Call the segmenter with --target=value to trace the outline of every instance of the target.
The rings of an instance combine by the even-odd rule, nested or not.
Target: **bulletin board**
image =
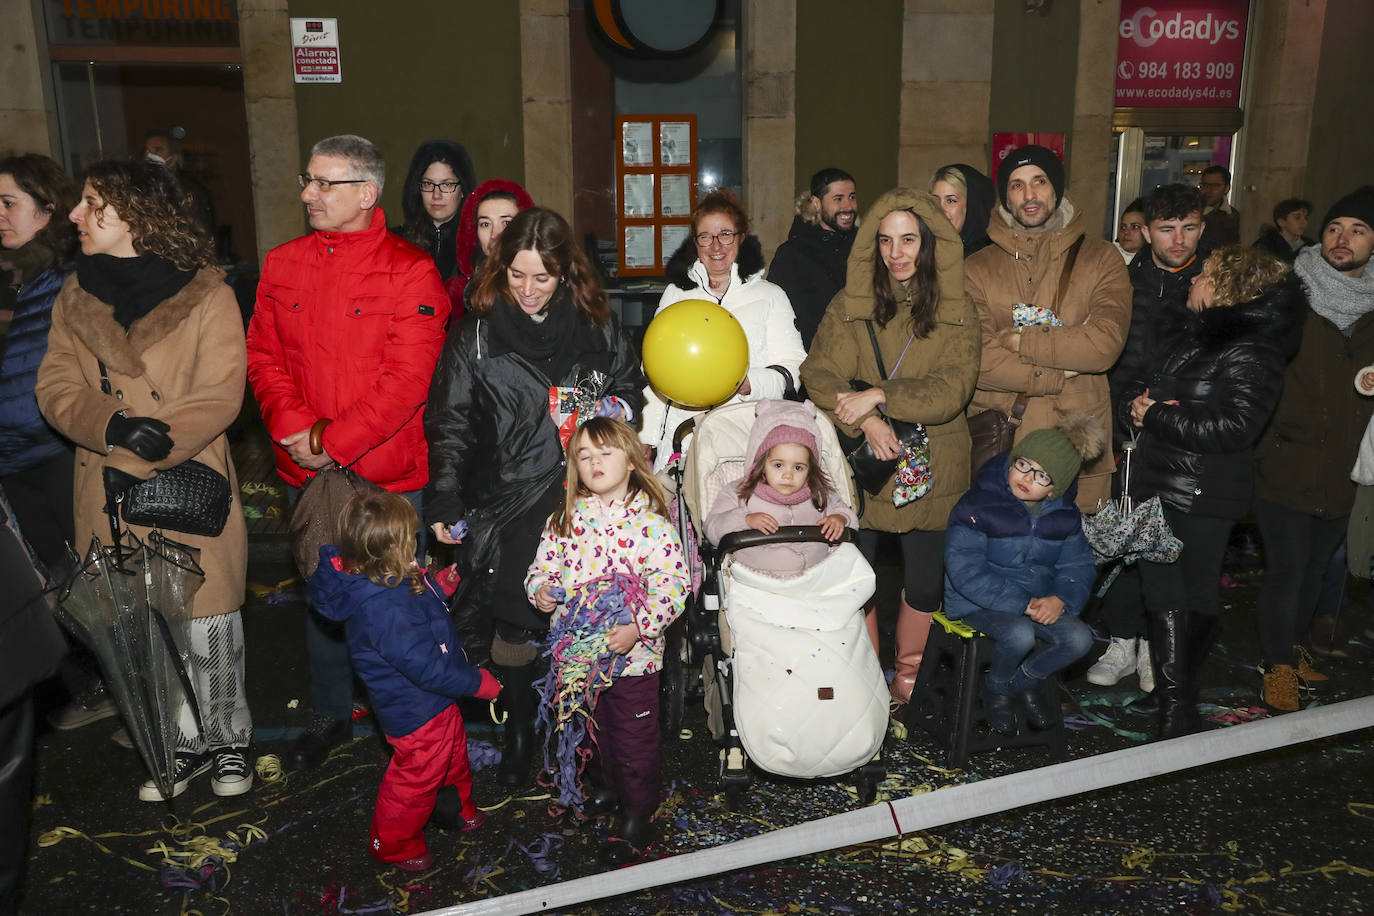
[[[691,212],[697,201],[697,118],[696,114],[665,115],[618,115],[616,119],[616,185],[618,240],[618,276],[662,276],[666,263],[691,231]]]

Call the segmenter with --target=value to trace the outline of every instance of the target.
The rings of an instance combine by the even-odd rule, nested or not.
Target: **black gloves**
[[[117,468],[109,466],[105,466],[102,471],[104,491],[105,489],[107,513],[116,514],[119,499],[130,489],[141,482],[141,479]]]
[[[146,417],[127,417],[121,412],[110,417],[105,434],[106,445],[126,448],[146,461],[155,462],[167,458],[174,443],[168,433],[170,428],[168,424],[158,419]]]

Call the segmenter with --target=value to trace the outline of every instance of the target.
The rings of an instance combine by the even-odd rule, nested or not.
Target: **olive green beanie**
[[[1052,489],[1048,498],[1057,498],[1067,489],[1078,474],[1084,461],[1091,461],[1098,457],[1106,447],[1106,436],[1100,425],[1089,415],[1080,413],[1067,416],[1057,426],[1033,431],[1016,443],[1009,453],[1008,464],[1023,456],[1037,463],[1051,477]]]

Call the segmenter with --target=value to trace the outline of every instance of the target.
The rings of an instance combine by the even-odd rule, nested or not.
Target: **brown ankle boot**
[[[895,664],[895,674],[889,690],[892,699],[900,703],[908,702],[916,680],[934,613],[918,611],[907,603],[903,592],[900,602],[896,629]]]
[[[1297,673],[1293,666],[1281,664],[1272,666],[1263,673],[1263,703],[1271,709],[1284,712],[1296,711],[1300,708]]]
[[[1312,656],[1302,645],[1294,645],[1294,652],[1299,661],[1296,670],[1296,675],[1302,687],[1314,690],[1320,690],[1330,686],[1331,680],[1329,676],[1317,670]]]

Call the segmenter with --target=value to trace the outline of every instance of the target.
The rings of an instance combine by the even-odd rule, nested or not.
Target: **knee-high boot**
[[[1160,738],[1165,739],[1188,735],[1198,730],[1196,697],[1194,644],[1189,635],[1196,616],[1183,609],[1172,609],[1162,613],[1149,615],[1150,649],[1155,669],[1156,691],[1160,706]]]
[[[895,673],[890,688],[891,698],[901,703],[908,702],[916,680],[933,617],[933,612],[922,612],[908,605],[903,591],[900,601],[896,628]]]
[[[881,648],[876,606],[870,604],[864,609],[865,613],[865,625],[876,655],[881,659]]]
[[[503,682],[502,699],[506,713],[504,750],[496,778],[503,787],[514,788],[528,785],[530,778],[530,765],[535,743],[535,719],[538,697],[533,687],[536,665],[532,663],[526,665],[496,668]]]

